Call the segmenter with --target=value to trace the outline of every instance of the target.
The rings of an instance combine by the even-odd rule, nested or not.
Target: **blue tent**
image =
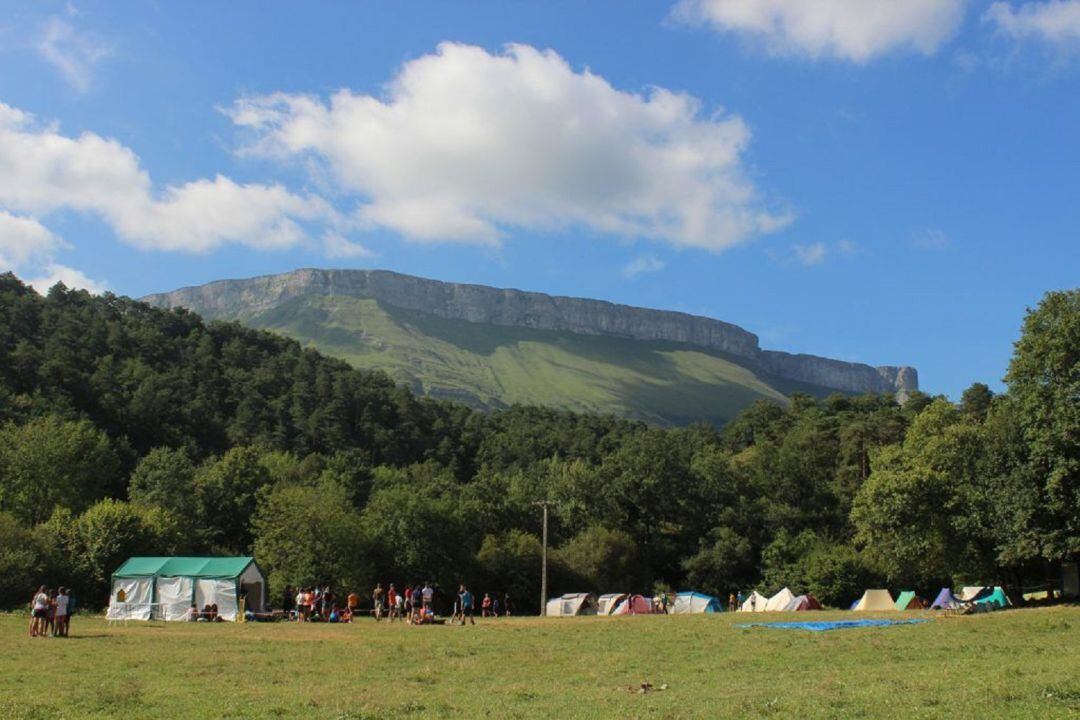
[[[672,609],[672,614],[697,613],[714,613],[723,611],[722,606],[717,598],[709,595],[692,591],[685,591],[677,594]]]

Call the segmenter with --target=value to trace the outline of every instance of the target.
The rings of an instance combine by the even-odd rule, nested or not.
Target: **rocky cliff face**
[[[391,306],[433,314],[447,319],[595,335],[608,335],[641,340],[678,342],[718,351],[741,359],[777,377],[852,393],[869,392],[906,392],[918,388],[917,372],[911,367],[876,367],[807,355],[797,355],[760,349],[757,336],[735,325],[718,320],[676,312],[638,308],[595,300],[554,296],[517,290],[441,282],[380,270],[331,270],[303,269],[288,273],[238,280],[225,280],[143,298],[158,307],[186,307],[209,318],[243,319],[270,309],[292,298],[313,294],[371,298]]]

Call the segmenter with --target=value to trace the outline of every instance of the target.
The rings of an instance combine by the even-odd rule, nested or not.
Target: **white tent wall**
[[[601,595],[598,601],[598,614],[603,615],[610,615],[625,596],[625,594],[615,593]]]
[[[852,610],[857,611],[872,611],[881,612],[896,611],[895,601],[887,589],[869,589],[864,592],[862,597]]]
[[[783,611],[791,601],[795,599],[795,595],[791,592],[789,588],[785,587],[775,595],[769,599],[764,610],[772,612]]]
[[[152,612],[153,592],[153,582],[151,578],[126,578],[122,579],[114,579],[107,614],[107,619],[118,619],[149,620]],[[122,603],[117,600],[118,594],[122,588],[126,599]]]
[[[703,595],[688,593],[682,593],[677,595],[673,604],[671,614],[682,614],[703,613],[707,612],[711,599]]]
[[[195,582],[195,603],[201,609],[206,605],[217,604],[219,617],[227,621],[235,621],[237,613],[237,584],[234,578],[224,579],[214,579],[198,578]]]
[[[156,581],[156,593],[157,601],[160,605],[160,616],[164,619],[170,621],[187,620],[187,614],[193,601],[194,585],[192,578],[188,577],[159,577]]]
[[[740,609],[744,612],[752,612],[750,611],[760,612],[764,611],[768,602],[768,598],[755,591],[743,602]]]
[[[241,575],[239,581],[242,591],[247,592],[246,603],[246,609],[255,612],[263,612],[267,604],[267,589],[262,574],[254,563],[250,563]]]

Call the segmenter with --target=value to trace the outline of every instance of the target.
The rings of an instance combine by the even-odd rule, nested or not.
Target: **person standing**
[[[377,584],[372,593],[373,607],[373,611],[376,621],[380,621],[383,611],[384,595],[385,593],[380,583]]]
[[[513,607],[510,594],[508,592],[504,594],[503,603],[504,613],[507,618],[512,615]]]
[[[737,608],[737,603],[736,596],[733,592],[729,594],[728,608],[729,612],[735,612]]]
[[[488,617],[492,610],[492,599],[490,593],[485,593],[484,597],[482,601],[481,609],[482,613],[482,617]]]
[[[351,616],[355,616],[359,609],[360,601],[359,596],[355,591],[351,591],[347,597],[347,606]]]
[[[42,636],[49,609],[49,597],[45,586],[40,586],[37,592],[34,596],[31,602],[31,621],[29,631],[30,637]]]
[[[458,600],[458,604],[460,608],[461,620],[462,627],[466,624],[466,617],[472,625],[475,625],[474,612],[474,600],[472,595],[464,584],[459,587]]]
[[[387,605],[389,621],[393,622],[398,613],[398,593],[395,584],[391,583],[387,592]]]
[[[68,598],[66,589],[61,586],[58,591],[55,603],[54,627],[53,632],[54,636],[63,637],[67,637]]]
[[[427,581],[421,591],[421,595],[423,607],[426,610],[430,610],[431,608],[434,595],[434,591],[429,581],[428,583]]]

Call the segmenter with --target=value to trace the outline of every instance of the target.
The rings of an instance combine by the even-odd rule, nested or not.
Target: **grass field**
[[[1080,607],[1017,610],[960,618],[935,617],[932,623],[823,633],[736,627],[748,621],[795,619],[782,614],[558,619],[516,618],[482,622],[476,627],[412,627],[365,621],[349,626],[277,624],[136,624],[109,628],[102,619],[76,616],[69,639],[28,639],[24,616],[0,616],[0,718],[262,718],[490,717],[677,718],[705,717],[864,718],[1070,718],[1080,716]],[[668,689],[641,694],[635,690],[644,680]],[[815,613],[813,619],[851,619],[851,613]]]

